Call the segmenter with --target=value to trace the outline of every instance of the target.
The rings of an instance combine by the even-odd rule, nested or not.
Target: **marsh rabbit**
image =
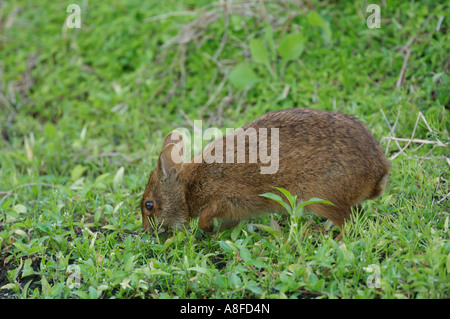
[[[165,137],[156,169],[150,175],[141,203],[143,229],[154,228],[161,232],[182,227],[189,224],[190,218],[199,217],[199,227],[206,231],[213,231],[213,218],[222,220],[221,228],[231,228],[243,220],[261,214],[286,211],[281,205],[274,201],[258,195],[269,192],[278,192],[272,187],[283,187],[303,201],[314,197],[331,201],[335,206],[324,204],[312,204],[305,207],[320,217],[328,219],[341,228],[351,215],[351,209],[367,199],[374,199],[382,193],[387,185],[390,165],[376,139],[362,123],[353,117],[342,113],[300,108],[293,108],[267,113],[246,125],[240,130],[217,139],[208,145],[203,152],[189,161],[182,161],[185,151],[184,138],[174,130]],[[268,163],[258,148],[278,157],[273,156],[273,163]],[[245,161],[242,155],[242,146],[245,153]]]

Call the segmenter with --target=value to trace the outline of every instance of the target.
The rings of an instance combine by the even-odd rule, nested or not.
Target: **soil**
[[[0,288],[7,284],[12,283],[8,278],[8,272],[17,268],[19,263],[13,259],[6,261],[7,256],[2,255],[0,257]],[[36,288],[40,287],[40,283],[41,277],[38,275],[33,275],[22,278],[22,268],[16,278],[16,279],[22,289],[29,281],[33,281],[28,288],[30,292]],[[11,299],[16,298],[14,290],[8,289],[0,289],[0,299]],[[34,270],[39,269],[40,260],[37,258],[33,260],[31,266]]]

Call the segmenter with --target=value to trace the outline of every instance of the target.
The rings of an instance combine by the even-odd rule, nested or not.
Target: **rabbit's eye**
[[[146,209],[149,211],[151,211],[153,209],[154,205],[153,201],[147,201],[145,204]]]

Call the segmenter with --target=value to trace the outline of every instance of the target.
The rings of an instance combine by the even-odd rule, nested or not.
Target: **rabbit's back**
[[[256,135],[248,134],[245,138],[246,163],[237,163],[239,149],[237,139],[231,149],[226,136],[221,140],[213,142],[210,147],[214,148],[220,142],[223,147],[223,163],[202,163],[192,172],[195,177],[191,179],[194,183],[187,188],[197,193],[206,189],[205,203],[213,198],[226,210],[233,212],[233,218],[245,218],[252,214],[273,210],[276,205],[271,201],[258,195],[267,192],[274,192],[273,187],[282,187],[297,195],[303,200],[318,197],[334,202],[335,206],[331,208],[321,204],[309,206],[317,215],[331,219],[340,226],[349,215],[351,207],[366,199],[378,197],[384,189],[390,165],[373,135],[361,122],[350,116],[340,113],[296,108],[266,113],[243,127],[243,132],[255,131]],[[266,145],[269,154],[274,152],[273,145],[278,148],[278,161],[277,170],[271,174],[261,174],[261,167],[269,164],[260,162],[250,162],[250,153],[254,152],[252,140],[256,138],[258,147]],[[278,144],[271,144],[274,137],[272,128],[278,128]],[[227,162],[226,153],[231,150],[234,154],[234,161]],[[267,134],[262,135],[260,130],[266,130]],[[201,184],[193,185],[201,180]]]

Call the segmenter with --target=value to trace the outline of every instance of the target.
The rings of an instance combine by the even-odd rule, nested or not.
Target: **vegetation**
[[[79,1],[81,28],[66,27],[72,13],[66,10],[71,1],[17,1],[0,1],[0,298],[450,298],[449,157],[449,69],[448,3],[436,1],[373,1],[380,5],[381,27],[370,29],[367,25],[366,1],[174,1]],[[265,112],[290,107],[303,107],[332,110],[353,114],[368,125],[393,163],[390,184],[382,198],[364,203],[363,209],[340,241],[333,240],[340,231],[314,216],[302,214],[291,195],[274,189],[275,200],[283,200],[290,215],[272,215],[243,222],[236,228],[207,236],[198,227],[197,220],[191,220],[190,230],[161,235],[142,233],[139,203],[150,172],[155,166],[164,135],[176,127],[192,128],[193,120],[202,119],[205,127],[237,128]]]

